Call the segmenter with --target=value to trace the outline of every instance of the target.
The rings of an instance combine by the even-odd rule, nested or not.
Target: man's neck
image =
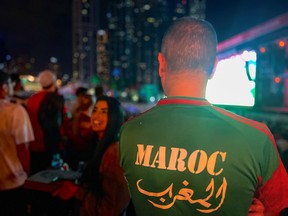
[[[166,96],[184,96],[198,98],[203,98],[205,97],[206,83],[207,82],[205,77],[200,75],[201,76],[190,76],[188,75],[186,76],[182,74],[177,76],[171,77],[167,80],[167,85],[166,90],[165,92]]]

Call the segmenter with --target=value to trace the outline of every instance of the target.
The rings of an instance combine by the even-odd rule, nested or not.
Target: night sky
[[[51,56],[57,57],[61,67],[65,74],[72,70],[71,65],[72,40],[71,29],[72,31],[71,15],[72,9],[71,4],[72,0],[0,0],[0,37],[4,38],[6,48],[13,56],[22,55],[35,56],[39,70],[42,69]]]
[[[61,68],[64,73],[70,73],[72,69],[71,67],[72,37],[71,33],[72,29],[71,17],[72,7],[72,0],[0,0],[0,43],[4,41],[6,49],[14,56],[20,55],[35,56],[38,60],[37,65],[41,68],[50,57],[54,56],[58,58]],[[219,41],[222,41],[236,34],[246,30],[262,22],[264,22],[282,13],[288,12],[288,0],[207,0],[206,19],[213,24],[217,32]]]
[[[217,32],[219,41],[222,41],[238,33],[240,33],[259,24],[275,17],[278,15],[288,12],[288,0],[207,0],[206,16],[206,20],[212,23],[215,28]]]

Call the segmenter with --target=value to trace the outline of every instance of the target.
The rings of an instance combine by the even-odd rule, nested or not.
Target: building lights
[[[82,9],[82,12],[81,10],[82,15],[87,15],[88,14],[88,10],[86,9]]]
[[[281,48],[285,47],[285,41],[284,40],[280,40],[278,43],[278,46]]]
[[[157,20],[153,17],[148,17],[147,20],[147,22],[151,23],[155,23],[156,21]]]
[[[151,8],[152,7],[148,4],[145,4],[143,7],[144,10],[150,10]]]
[[[281,82],[281,77],[277,76],[275,78],[274,76],[274,81],[277,85],[278,84]]]
[[[55,65],[58,61],[59,60],[55,57],[51,57],[50,60],[51,63],[55,63]]]
[[[264,47],[260,47],[260,49],[259,49],[261,53],[265,53],[266,52],[266,48]]]

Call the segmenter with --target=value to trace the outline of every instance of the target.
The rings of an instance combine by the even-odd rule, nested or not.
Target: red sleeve
[[[128,205],[130,198],[130,193],[128,188],[128,184],[124,176],[123,170],[120,166],[118,150],[118,144],[112,144],[107,150],[104,154],[100,170],[103,174],[103,186],[105,193],[105,195],[101,203],[99,210],[99,215],[108,215],[106,216],[115,215],[119,215]]]
[[[288,178],[287,173],[284,167],[282,162],[280,160],[279,166],[275,172],[273,174],[272,178],[268,180],[265,184],[258,188],[257,192],[257,196],[260,201],[262,202],[265,207],[265,212],[278,213],[285,208],[288,207]]]

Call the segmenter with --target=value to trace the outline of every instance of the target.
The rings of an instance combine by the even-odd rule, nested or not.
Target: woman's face
[[[104,135],[103,134],[106,129],[108,121],[108,103],[105,101],[101,101],[101,100],[97,102],[92,112],[91,119],[92,130],[96,132],[100,135],[100,134]]]

